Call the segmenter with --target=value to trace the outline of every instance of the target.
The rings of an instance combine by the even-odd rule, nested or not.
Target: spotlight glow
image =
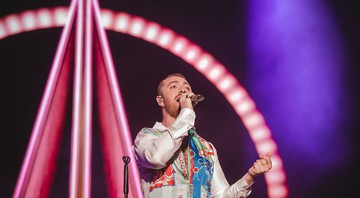
[[[158,24],[154,23],[150,23],[147,27],[145,32],[144,39],[150,42],[152,42],[156,39],[156,35],[157,36],[160,29],[160,26]]]
[[[56,26],[60,26],[65,24],[68,16],[69,15],[68,10],[66,7],[58,7],[54,9],[54,18],[53,22],[54,20],[54,25]]]
[[[217,64],[213,66],[211,70],[207,74],[210,81],[214,83],[212,84],[217,84],[216,82],[220,77],[221,76],[224,74],[225,70],[223,65]]]
[[[183,52],[185,48],[186,48],[188,44],[188,40],[182,37],[179,37],[174,40],[173,47],[170,49],[175,55],[182,56],[181,52]]]
[[[250,133],[251,136],[254,141],[259,142],[266,139],[270,138],[271,134],[269,129],[267,127],[263,126],[256,128]]]
[[[157,43],[164,48],[168,48],[168,47],[170,44],[173,38],[173,34],[174,35],[172,31],[170,30],[162,30],[159,36],[158,42]]]
[[[112,23],[114,20],[113,21],[114,13],[110,10],[102,10],[101,19],[102,23],[104,27],[104,28],[109,29],[112,27]]]
[[[268,193],[270,197],[278,198],[283,197],[288,197],[288,191],[287,187],[286,187],[282,185],[271,185],[268,191],[270,193]]]
[[[123,13],[118,13],[115,18],[115,23],[113,24],[115,24],[113,28],[114,30],[115,31],[123,33],[126,33],[128,31],[130,18],[129,14]]]
[[[233,88],[235,81],[234,82],[234,77],[233,77],[228,74],[222,78],[218,84],[215,84],[218,86],[219,90],[223,91],[221,92],[226,92],[232,88]]]
[[[209,68],[210,64],[212,64],[213,60],[212,56],[208,54],[204,53],[195,64],[195,66],[198,70],[202,72],[202,73]]]
[[[52,12],[48,9],[43,8],[43,9],[38,10],[37,15],[38,13],[38,23],[39,27],[43,28],[47,28],[51,27],[53,23],[52,22],[53,18],[52,16]]]
[[[270,183],[280,183],[285,182],[286,178],[284,173],[278,169],[274,169],[274,171],[271,171],[266,174],[267,178]]]
[[[241,87],[237,87],[235,88],[228,94],[227,95],[228,100],[232,103],[235,104],[233,103],[237,104],[236,103],[241,101],[242,100],[246,97],[248,97],[248,96],[245,90]]]
[[[137,37],[139,37],[142,33],[144,28],[145,22],[145,20],[141,18],[134,18],[130,26],[130,35]]]
[[[200,48],[194,45],[192,45],[188,47],[184,55],[186,57],[184,57],[187,62],[191,64],[194,62],[199,55],[200,53]]]
[[[35,12],[28,11],[30,12],[24,12],[21,16],[22,23],[25,31],[29,31],[34,29],[36,28],[36,24],[37,18],[36,20]]]
[[[259,142],[256,146],[258,153],[265,153],[269,152],[272,153],[276,152],[277,148],[277,147],[274,141],[272,140],[267,140]]]
[[[255,105],[253,101],[249,98],[248,97],[244,99],[239,102],[240,103],[235,105],[235,109],[240,115],[244,116],[254,111],[255,109]]]
[[[5,20],[7,27],[9,33],[12,34],[16,34],[22,32],[23,30],[22,31],[22,26],[19,18],[18,15],[11,15],[7,17],[6,16]]]
[[[260,113],[256,112],[253,112],[245,116],[244,123],[247,127],[248,128],[254,129],[256,127],[264,124],[264,119],[262,115]]]

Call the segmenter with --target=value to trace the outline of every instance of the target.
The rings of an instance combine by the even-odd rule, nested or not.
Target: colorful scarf
[[[188,192],[188,198],[210,198],[211,186],[211,182],[213,175],[214,168],[213,165],[214,149],[212,145],[201,137],[195,132],[195,128],[193,128],[188,131],[188,138],[183,140],[187,143],[185,148],[179,150],[179,154],[175,163],[170,162],[165,168],[150,173],[147,181],[151,181],[150,192],[156,188],[160,188],[166,186],[175,186],[175,180],[174,176],[175,170],[181,170],[181,173],[185,180],[189,181]],[[178,167],[174,169],[173,166]]]
[[[197,134],[196,133],[194,127],[188,131],[189,137],[187,161],[188,168],[189,182],[190,183],[189,190],[189,197],[198,198],[202,197],[206,197],[210,198],[211,185],[211,181],[213,174],[213,162],[212,158],[214,154],[214,151],[211,144],[206,141]]]

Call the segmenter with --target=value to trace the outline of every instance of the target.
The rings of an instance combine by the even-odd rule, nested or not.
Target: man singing
[[[135,138],[133,149],[141,175],[142,189],[145,198],[208,198],[212,197],[231,198],[248,197],[251,192],[251,187],[257,176],[268,172],[272,167],[271,154],[261,155],[254,163],[243,177],[233,184],[229,185],[218,160],[217,152],[213,144],[200,137],[194,128],[195,118],[195,113],[193,107],[198,101],[190,85],[184,76],[178,73],[174,73],[169,75],[161,81],[158,87],[156,100],[162,111],[162,122],[156,122],[152,128],[144,127]]]

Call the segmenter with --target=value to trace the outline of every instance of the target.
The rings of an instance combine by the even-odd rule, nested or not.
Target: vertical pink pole
[[[84,159],[83,170],[84,168],[83,181],[84,185],[83,190],[83,197],[91,197],[91,158],[92,136],[92,92],[93,88],[92,83],[93,79],[92,78],[93,45],[93,24],[92,3],[90,0],[86,0],[86,19],[85,23],[86,27],[85,28],[86,32],[85,39],[85,90],[84,98],[85,106],[84,114],[85,120],[85,127],[84,148],[85,152],[84,155]]]
[[[91,1],[85,0],[79,0],[78,3],[77,16],[76,33],[75,56],[74,90],[73,107],[72,138],[71,158],[70,167],[70,174],[69,197],[73,198],[80,197],[90,197],[91,191],[91,163],[92,119],[92,30],[92,24]]]

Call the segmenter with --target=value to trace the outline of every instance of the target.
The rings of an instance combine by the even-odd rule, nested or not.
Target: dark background
[[[206,99],[196,107],[197,117],[197,129],[202,136],[214,143],[217,148],[225,174],[231,185],[245,173],[257,156],[254,146],[245,128],[230,105],[219,91],[201,74],[181,59],[161,48],[142,40],[115,32],[107,31],[109,41],[128,118],[129,124],[133,137],[144,126],[151,126],[162,117],[155,102],[156,90],[159,80],[169,73],[178,72],[186,75],[194,90],[205,95]],[[0,40],[1,74],[1,144],[0,197],[11,197],[27,146],[61,32],[61,28],[52,28],[18,34]],[[125,0],[111,1],[100,1],[101,7],[136,15],[169,28],[189,39],[211,54],[228,69],[249,92],[255,102],[263,99],[255,97],[261,94],[251,86],[247,80],[248,53],[246,44],[247,40],[247,1],[133,1]],[[342,132],[349,144],[343,155],[349,156],[339,165],[327,170],[327,164],[314,164],[314,170],[309,164],[306,154],[285,152],[289,145],[282,141],[278,142],[278,148],[284,163],[290,195],[290,197],[345,197],[357,194],[356,185],[353,181],[358,178],[359,172],[355,161],[358,157],[358,141],[359,123],[358,107],[359,92],[358,88],[359,44],[359,25],[360,13],[355,1],[326,1],[340,32],[347,52],[347,86],[343,88],[348,91],[349,97],[347,104],[350,108],[342,112],[349,122]],[[58,169],[50,197],[67,197],[70,148],[70,118],[68,118],[58,162]],[[0,18],[10,14],[43,7],[68,6],[70,1],[19,1],[0,1]],[[98,133],[94,121],[93,166],[93,197],[103,197],[106,192],[103,176]],[[266,185],[263,177],[259,177],[254,186],[252,197],[267,197]],[[272,113],[266,107],[276,104],[262,101],[260,109],[266,119],[271,117]],[[286,140],[286,132],[276,129],[271,129],[275,140]],[[335,152],[338,146],[334,143],[328,146],[328,152]],[[323,175],[316,174],[318,166],[324,166]],[[269,126],[276,125],[268,121]]]

